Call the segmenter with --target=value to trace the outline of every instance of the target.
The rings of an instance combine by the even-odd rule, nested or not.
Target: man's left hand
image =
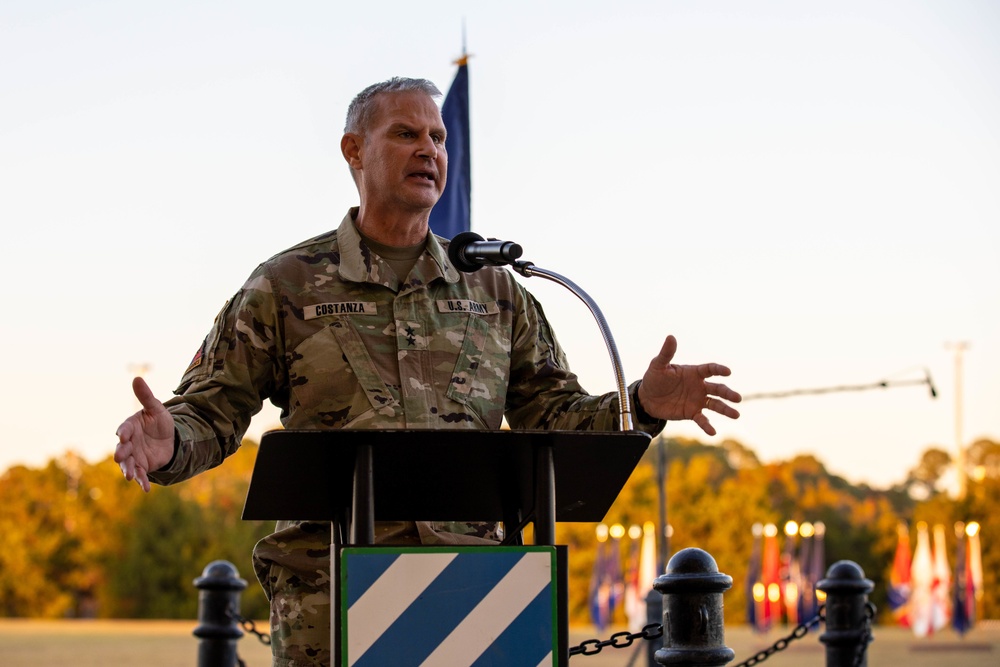
[[[692,419],[707,435],[713,436],[717,433],[706,415],[709,410],[734,419],[739,418],[739,412],[726,401],[737,403],[741,401],[741,395],[724,384],[707,381],[714,376],[730,376],[730,368],[717,363],[708,363],[697,365],[680,365],[671,363],[677,348],[677,341],[671,334],[666,339],[659,353],[651,362],[644,376],[638,392],[638,398],[643,408],[650,416],[666,420]]]

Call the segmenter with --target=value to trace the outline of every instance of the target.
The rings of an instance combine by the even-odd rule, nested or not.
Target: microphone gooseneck
[[[523,251],[519,244],[492,239],[488,240],[473,232],[462,232],[454,237],[449,244],[448,253],[449,260],[460,270],[467,273],[472,273],[487,265],[497,266],[511,265],[514,270],[524,277],[542,277],[565,287],[586,304],[597,322],[612,361],[619,399],[619,427],[622,432],[633,431],[633,421],[629,394],[619,353],[604,315],[593,299],[575,283],[557,273],[536,266],[531,262],[519,259]]]

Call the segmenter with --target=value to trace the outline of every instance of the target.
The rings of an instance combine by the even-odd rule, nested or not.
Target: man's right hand
[[[119,465],[126,479],[136,481],[144,491],[148,492],[150,488],[148,472],[157,470],[170,462],[174,453],[174,425],[173,418],[161,402],[157,400],[144,380],[140,377],[135,377],[132,384],[133,391],[143,408],[124,421],[116,432],[120,441],[115,450],[114,459]]]

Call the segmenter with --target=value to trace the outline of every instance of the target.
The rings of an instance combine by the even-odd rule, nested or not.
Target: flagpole
[[[464,16],[462,19],[462,52],[461,63],[462,65],[467,64],[467,59],[468,53],[467,49],[466,32],[466,21]]]

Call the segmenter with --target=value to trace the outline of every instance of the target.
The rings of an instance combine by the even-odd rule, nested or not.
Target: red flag
[[[780,621],[781,613],[780,550],[777,538],[777,527],[773,524],[767,524],[764,529],[764,544],[761,573],[761,582],[763,586],[763,598],[757,613],[758,629],[764,631],[770,629],[775,623]]]
[[[752,629],[757,630],[758,609],[764,598],[764,589],[761,579],[762,542],[764,528],[762,523],[754,523],[752,527],[753,543],[745,581],[746,609],[747,623]]]
[[[897,623],[903,627],[910,627],[911,569],[909,530],[906,524],[901,522],[897,528],[898,538],[893,567],[890,573],[888,594],[889,604],[893,611],[893,615]]]

